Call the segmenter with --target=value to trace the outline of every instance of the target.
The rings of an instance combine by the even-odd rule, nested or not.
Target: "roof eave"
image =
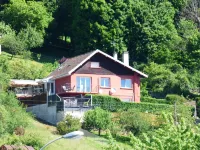
[[[146,78],[148,78],[148,75],[145,74],[134,68],[130,66],[125,65],[124,63],[116,59],[115,59],[111,56],[99,50],[97,50],[96,54],[98,52],[108,57],[113,60],[126,67],[137,73],[142,76]]]
[[[68,73],[69,74],[63,74],[59,76],[56,76],[55,78],[51,78],[54,80],[65,77],[72,75]]]
[[[80,63],[78,65],[68,72],[69,73],[64,75],[58,76],[55,78],[53,79],[56,79],[71,75],[72,73],[82,65],[94,55],[97,53],[100,53],[105,56],[110,58],[111,59],[124,66],[125,67],[126,67],[131,70],[137,73],[143,77],[148,78],[148,75],[145,74],[134,68],[130,66],[125,65],[124,63],[120,61],[115,59],[111,56],[97,49],[98,50],[96,50],[92,53]]]

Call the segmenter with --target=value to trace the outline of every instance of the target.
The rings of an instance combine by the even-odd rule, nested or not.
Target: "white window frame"
[[[124,88],[131,89],[132,87],[132,80],[130,79],[121,78],[121,88]],[[130,87],[127,87],[126,84],[127,81],[130,81],[131,85]],[[125,80],[125,86],[123,87],[122,84],[122,80]]]
[[[48,95],[54,95],[55,93],[55,81],[51,81],[47,82],[47,86],[46,84],[47,88],[46,88],[48,91],[48,84],[50,84],[49,88]],[[52,89],[51,85],[52,86],[53,83],[53,93],[52,90],[50,89]]]
[[[91,62],[90,67],[93,68],[100,68],[100,63],[98,62]]]
[[[111,87],[110,78],[108,77],[101,77],[100,80],[100,87],[106,88],[110,88]],[[103,86],[101,85],[102,81],[102,79],[107,79],[109,80],[109,85],[107,86],[105,85],[105,80],[104,80],[103,84],[104,84]]]
[[[77,76],[76,78],[76,82],[77,82],[77,78],[80,78],[79,85],[80,86],[78,91],[78,86],[77,85],[78,83],[76,83],[76,91],[79,92],[87,92],[85,93],[89,92],[88,93],[92,92],[92,81],[91,77],[89,77]],[[90,91],[87,91],[87,86],[86,79],[84,78],[89,78],[90,80],[90,86],[89,84],[90,88]],[[81,85],[81,79],[84,79],[84,85],[82,88]],[[82,89],[83,89],[83,90],[82,91]]]

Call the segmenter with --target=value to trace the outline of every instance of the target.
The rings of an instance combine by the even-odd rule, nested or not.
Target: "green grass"
[[[62,139],[53,143],[44,149],[47,150],[99,150],[103,149],[103,144],[95,138],[90,136],[84,136],[83,138],[79,139]],[[35,120],[32,120],[30,125],[25,129],[25,134],[32,134],[36,135],[41,139],[42,143],[46,144],[48,142],[60,136],[56,134],[56,128],[53,126],[47,125],[39,122]],[[0,146],[4,144],[6,144],[6,139],[8,138],[4,137],[6,138],[1,138],[0,142]]]
[[[118,136],[114,138],[116,140],[116,144],[120,146],[122,148],[124,148],[124,150],[132,150],[133,149],[130,145],[130,140],[128,136],[127,135],[123,136],[122,135],[118,135]],[[105,139],[109,139],[108,138],[105,131],[103,131],[102,130],[101,135],[100,137]],[[96,130],[92,130],[92,132],[93,134],[98,135],[98,131]]]
[[[25,60],[21,57],[23,56],[17,55],[13,56],[13,57],[11,60],[12,55],[9,53],[3,51],[1,55],[0,56],[8,57],[6,58],[11,62],[20,61],[21,60]],[[27,59],[27,61],[26,59],[27,63],[31,63],[41,66],[44,64],[40,62],[32,59],[32,60]]]
[[[95,141],[91,139],[93,138],[88,137],[84,137],[80,139],[70,140],[72,139],[62,139],[50,145],[45,149],[48,150],[57,150],[55,149],[62,150],[97,150],[102,149],[100,144],[98,143],[94,143]],[[56,138],[60,136],[60,135],[55,134],[56,130],[57,129],[53,126],[46,125],[41,123],[37,121],[33,121],[31,125],[27,128],[27,133],[31,133],[38,134],[38,136],[40,136],[43,142],[43,143],[47,143],[47,142]]]

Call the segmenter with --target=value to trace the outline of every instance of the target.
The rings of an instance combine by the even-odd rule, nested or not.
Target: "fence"
[[[18,98],[20,102],[27,106],[28,107],[29,107],[41,104],[45,104],[47,101],[46,102],[47,96],[46,95],[48,94],[44,93],[40,93],[42,94],[38,94],[33,96],[28,97]]]
[[[84,108],[88,107],[87,108],[92,106],[92,95],[86,96],[81,96],[81,95],[74,97],[60,97],[56,94],[57,95],[52,95],[48,96],[48,106],[55,106],[57,107],[57,111],[65,111],[66,108]]]

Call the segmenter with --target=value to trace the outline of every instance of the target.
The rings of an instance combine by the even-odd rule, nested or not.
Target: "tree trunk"
[[[100,137],[101,132],[101,128],[99,128],[98,136],[99,135]]]

